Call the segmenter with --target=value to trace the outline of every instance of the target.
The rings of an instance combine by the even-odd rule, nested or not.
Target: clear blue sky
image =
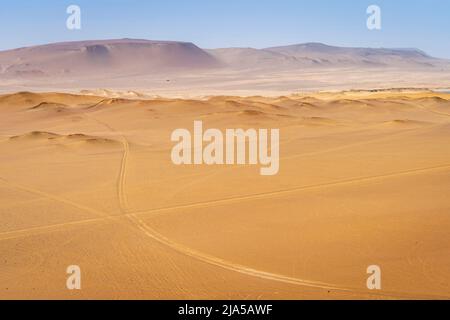
[[[0,50],[24,46],[61,41],[93,39],[124,38],[143,38],[148,39],[190,41],[204,48],[239,46],[262,48],[270,46],[309,42],[320,42],[341,46],[398,47],[419,48],[435,56],[450,58],[450,1],[445,0],[230,0],[30,0],[0,0]],[[82,10],[82,31],[70,31],[64,26],[67,18],[66,9],[69,4],[78,4]],[[369,31],[366,27],[366,8],[372,4],[378,4],[382,10],[382,31]]]

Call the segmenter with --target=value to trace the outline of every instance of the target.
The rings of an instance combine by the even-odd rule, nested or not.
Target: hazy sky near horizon
[[[0,50],[32,45],[63,41],[120,38],[139,38],[157,40],[190,41],[203,48],[234,47],[253,47],[258,48],[308,42],[321,42],[332,45],[344,46],[406,48],[419,48],[434,56],[450,58],[450,1],[445,0],[230,0],[37,0],[1,0],[0,15]],[[366,28],[366,8],[373,4],[380,6],[382,15],[382,30],[371,31]],[[73,31],[66,28],[66,8],[72,4],[79,5],[81,9],[82,29]]]

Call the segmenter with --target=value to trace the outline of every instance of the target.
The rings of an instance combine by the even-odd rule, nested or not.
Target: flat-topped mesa
[[[138,73],[164,72],[174,70],[191,70],[215,68],[220,67],[221,63],[208,53],[191,43],[185,42],[121,39],[117,40],[102,40],[67,42],[22,48],[0,52],[0,61],[1,69],[0,76],[18,77],[57,76],[64,76],[68,77],[84,75],[97,76],[107,73],[116,75]]]

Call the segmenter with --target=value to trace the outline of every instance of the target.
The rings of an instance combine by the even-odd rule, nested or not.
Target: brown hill
[[[68,42],[29,47],[0,52],[0,75],[14,77],[38,77],[59,75],[63,76],[86,75],[95,75],[107,73],[113,73],[117,75],[124,75],[136,73],[146,73],[172,70],[201,69],[221,66],[219,61],[203,50],[191,43],[179,42],[122,39],[120,40],[109,40]]]

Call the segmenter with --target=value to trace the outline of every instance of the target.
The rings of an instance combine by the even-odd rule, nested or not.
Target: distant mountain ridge
[[[53,75],[69,76],[74,75],[87,75],[99,73],[124,74],[134,74],[154,72],[172,69],[176,70],[217,68],[221,66],[220,62],[203,50],[191,43],[170,41],[157,41],[133,39],[120,39],[116,40],[98,40],[57,43],[16,49],[0,52],[0,75],[16,75],[20,76]]]
[[[135,39],[115,39],[111,40],[98,40],[66,42],[21,48],[0,52],[0,78],[32,78],[49,76],[72,77],[149,75],[165,72],[181,72],[210,70],[230,68],[236,70],[293,70],[311,68],[365,68],[375,67],[379,68],[390,67],[409,69],[420,68],[433,68],[450,65],[448,60],[434,58],[417,49],[351,48],[330,46],[320,43],[309,43],[260,49],[244,48],[202,49],[190,42],[158,41]]]
[[[226,61],[231,65],[238,65],[251,60],[257,64],[270,60],[272,67],[282,66],[293,67],[350,67],[352,66],[365,67],[430,67],[437,66],[447,61],[435,58],[418,49],[387,49],[335,47],[319,43],[307,43],[301,44],[260,49],[244,48],[229,48],[209,50],[209,52],[220,60]]]

